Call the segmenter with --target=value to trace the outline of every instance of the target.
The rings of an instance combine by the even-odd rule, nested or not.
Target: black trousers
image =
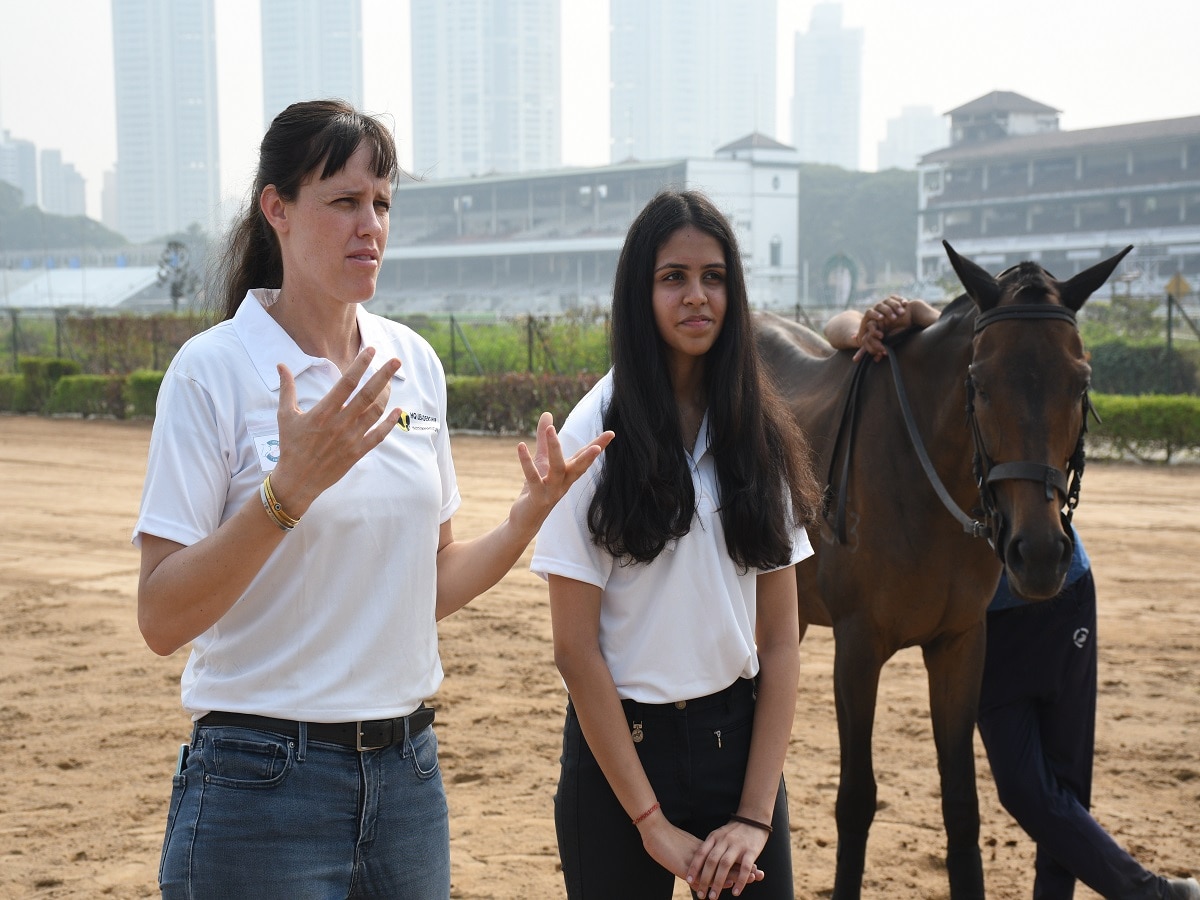
[[[743,678],[722,692],[684,703],[657,705],[623,701],[628,727],[643,737],[634,745],[666,818],[673,824],[703,839],[737,812],[748,759],[754,712],[754,682]],[[560,779],[555,799],[555,821],[568,899],[621,898],[625,900],[669,900],[674,890],[674,876],[646,853],[638,831],[615,796],[583,736],[572,704],[567,705]],[[765,900],[794,897],[786,792],[781,778],[772,820],[773,831],[757,862],[766,879],[746,886],[742,897]]]
[[[1071,900],[1077,878],[1103,897],[1124,900],[1158,900],[1165,886],[1163,880],[1145,869],[1111,838],[1089,813],[1093,762],[1097,684],[1096,599],[1093,579],[1090,570],[1053,600],[988,614],[986,657],[978,725],[1002,805],[1037,844],[1033,897],[1037,900]]]

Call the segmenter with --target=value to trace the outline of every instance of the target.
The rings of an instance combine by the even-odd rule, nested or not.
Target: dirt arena
[[[155,896],[158,854],[176,751],[190,729],[179,705],[178,679],[186,653],[159,659],[144,646],[135,624],[136,553],[128,541],[139,498],[149,428],[148,424],[6,417],[0,424],[0,898]],[[1161,468],[1092,463],[1087,472],[1077,520],[1094,561],[1100,597],[1100,695],[1094,809],[1101,822],[1146,865],[1170,875],[1200,872],[1200,467]],[[443,624],[440,634],[447,679],[434,704],[452,815],[453,897],[546,899],[562,896],[551,814],[565,694],[552,662],[548,608],[542,584],[520,564],[495,590]],[[910,650],[888,663],[880,696],[875,747],[880,806],[869,844],[866,898],[947,898],[936,771],[919,650]],[[833,814],[838,769],[830,631],[814,628],[802,646],[803,668],[787,771],[798,898],[830,896],[837,838]],[[453,442],[465,504],[455,519],[456,533],[467,537],[499,520],[518,487],[515,440],[460,436]],[[983,849],[990,898],[1023,898],[1031,894],[1033,846],[1000,808],[977,741]]]

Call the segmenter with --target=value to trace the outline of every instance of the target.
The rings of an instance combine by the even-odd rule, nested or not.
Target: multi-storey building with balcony
[[[446,312],[550,313],[608,308],[618,256],[630,223],[657,191],[666,187],[699,189],[707,192],[733,225],[739,241],[751,304],[760,307],[793,307],[798,298],[798,170],[795,149],[755,133],[718,150],[714,159],[681,158],[519,174],[433,180],[401,184],[395,193],[389,240],[372,310],[383,313]]]
[[[1035,260],[1062,279],[1131,244],[1136,248],[1121,269],[1138,282],[1133,289],[1144,293],[1159,292],[1176,272],[1196,284],[1200,278],[1200,116],[1069,131],[1058,129],[1058,110],[1010,92],[995,92],[951,111],[952,145],[923,156],[919,166],[918,272],[923,279],[934,280],[949,269],[942,241],[994,272],[1022,260]]]

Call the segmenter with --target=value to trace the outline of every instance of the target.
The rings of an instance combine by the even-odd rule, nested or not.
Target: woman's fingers
[[[357,461],[388,437],[401,412],[387,409],[392,379],[401,366],[399,359],[386,360],[364,383],[363,379],[375,354],[371,347],[361,351],[325,395],[306,412],[298,408],[295,379],[285,365],[278,366],[280,378],[280,404],[278,413],[281,453],[278,481],[288,482],[314,497],[344,476]]]
[[[524,442],[518,444],[518,454],[526,480],[531,489],[538,486],[546,488],[556,500],[569,489],[597,458],[614,437],[614,433],[610,431],[603,432],[569,458],[564,458],[561,442],[553,423],[552,414],[544,411],[539,419],[537,435],[536,451],[532,453]]]

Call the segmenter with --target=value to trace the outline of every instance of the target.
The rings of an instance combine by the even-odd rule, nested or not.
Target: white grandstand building
[[[447,312],[556,313],[607,309],[616,263],[629,224],[655,193],[664,188],[700,189],[709,195],[735,226],[744,262],[751,304],[761,308],[793,307],[798,299],[798,184],[796,151],[765,136],[754,134],[717,150],[716,158],[629,162],[593,168],[577,168],[402,184],[394,197],[390,238],[372,311],[390,314]]]

